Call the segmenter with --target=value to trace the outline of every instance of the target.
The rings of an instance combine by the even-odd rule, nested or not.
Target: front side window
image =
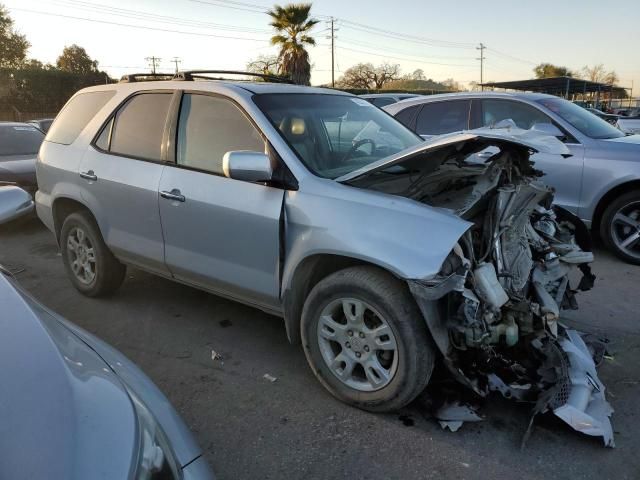
[[[596,139],[606,139],[622,137],[625,134],[607,122],[583,108],[573,103],[563,99],[557,98],[546,98],[536,101],[541,105],[553,112],[582,133],[587,136]]]
[[[539,123],[552,123],[552,120],[546,115],[534,107],[521,102],[517,102],[506,100],[483,100],[481,103],[482,126],[487,127],[492,127],[496,124],[504,120],[512,120],[519,128],[528,129]]]
[[[362,98],[344,95],[320,94],[299,94],[266,94],[254,96],[254,101],[305,165],[314,173],[325,178],[336,178],[385,157],[420,143],[422,140],[400,123]]]
[[[161,152],[162,142],[165,125],[171,99],[173,93],[145,93],[136,95],[126,102],[116,114],[111,134],[110,149],[111,153],[149,160],[158,161],[162,159]]]
[[[455,100],[453,101],[448,101],[429,103],[425,103],[419,114],[416,123],[416,132],[420,135],[435,135],[446,134],[468,129],[468,122],[470,101],[466,100]]]
[[[25,155],[33,155],[37,154],[44,137],[41,131],[34,127],[29,125],[10,125],[0,126],[0,156]]]
[[[52,124],[46,136],[46,140],[54,143],[58,143],[67,145],[73,143],[80,133],[106,103],[117,93],[113,90],[111,91],[99,91],[83,93],[76,95],[68,102]]]
[[[232,151],[248,151],[265,152],[265,142],[258,131],[238,107],[229,100],[214,96],[193,94],[185,94],[182,101],[178,129],[177,152],[177,164],[224,175],[222,164],[225,153]]]

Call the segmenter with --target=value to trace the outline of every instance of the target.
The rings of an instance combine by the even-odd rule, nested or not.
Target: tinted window
[[[223,173],[222,162],[224,154],[230,151],[246,150],[264,152],[265,148],[264,140],[256,129],[238,107],[228,100],[216,97],[204,95],[186,94],[182,101],[178,132],[177,153],[177,160],[178,164],[205,170],[222,175]]]
[[[600,139],[615,138],[625,136],[622,132],[610,124],[581,107],[571,102],[561,99],[553,98],[538,100],[539,103],[563,119],[584,134],[592,138]]]
[[[172,97],[172,93],[149,93],[134,96],[117,112],[115,119],[115,123],[112,131],[110,152],[150,160],[161,160],[161,145],[167,114]]]
[[[71,144],[101,108],[115,95],[115,91],[100,91],[79,94],[72,98],[65,106],[56,118],[48,132],[46,140],[57,143],[66,144]]]
[[[482,100],[481,105],[482,112],[481,125],[490,127],[503,120],[513,120],[518,127],[524,129],[530,129],[535,123],[552,123],[551,119],[541,111],[531,106],[524,103],[505,100]]]
[[[421,135],[436,135],[450,133],[467,129],[468,127],[469,101],[465,100],[455,100],[442,102],[428,103],[424,104],[418,116],[416,126],[416,132]]]
[[[391,97],[377,97],[372,100],[373,104],[379,107],[383,107],[397,102],[396,101],[395,99]]]
[[[24,155],[37,154],[44,137],[41,131],[32,126],[26,125],[6,125],[0,127],[0,156],[17,155]]]
[[[103,129],[95,143],[98,148],[107,151],[109,150],[109,146],[111,133],[113,124],[113,118],[106,124]]]
[[[413,128],[412,121],[414,117],[421,105],[416,105],[405,109],[396,114],[395,118],[404,125],[410,128]]]

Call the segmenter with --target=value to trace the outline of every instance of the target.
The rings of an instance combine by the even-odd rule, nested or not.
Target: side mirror
[[[16,186],[0,186],[0,224],[6,223],[30,213],[34,207],[34,202],[30,194]]]
[[[561,138],[566,135],[557,127],[551,123],[535,123],[530,130],[546,135]]]
[[[263,152],[245,151],[231,151],[226,153],[223,158],[223,171],[226,177],[238,180],[253,182],[266,182],[271,180],[273,175],[273,170],[269,156]]]

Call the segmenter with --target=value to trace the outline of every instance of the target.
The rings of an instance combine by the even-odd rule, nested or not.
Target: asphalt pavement
[[[579,295],[580,310],[566,313],[566,322],[582,330],[606,335],[611,341],[609,348],[612,355],[601,368],[600,377],[608,389],[608,398],[614,409],[615,450],[604,448],[600,439],[581,435],[550,415],[537,421],[525,449],[519,447],[529,419],[529,407],[493,396],[481,411],[486,421],[465,425],[456,433],[443,430],[418,401],[398,414],[371,414],[346,406],[329,395],[313,377],[300,347],[287,343],[283,321],[262,312],[131,268],[121,289],[110,299],[88,299],[79,294],[67,279],[54,238],[36,218],[0,227],[0,262],[13,271],[21,284],[45,305],[113,345],[141,367],[164,392],[194,432],[219,479],[329,479],[333,478],[372,479],[640,479],[640,267],[626,264],[599,248],[593,268],[598,278],[594,290]]]

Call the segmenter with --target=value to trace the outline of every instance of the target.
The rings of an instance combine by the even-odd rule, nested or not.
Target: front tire
[[[604,212],[600,228],[601,237],[607,246],[620,258],[630,263],[640,265],[640,192],[634,191],[620,196],[609,205]]]
[[[116,259],[105,243],[97,225],[91,216],[83,212],[76,212],[66,217],[61,230],[60,243],[63,262],[68,275],[75,288],[83,294],[90,297],[109,295],[119,288],[123,281],[126,271],[126,267]]]
[[[304,305],[301,322],[302,342],[307,360],[316,377],[331,394],[344,402],[362,409],[375,412],[395,411],[409,403],[424,390],[431,376],[435,359],[435,350],[423,318],[406,285],[383,270],[373,267],[353,267],[335,273],[320,281],[311,291]]]

